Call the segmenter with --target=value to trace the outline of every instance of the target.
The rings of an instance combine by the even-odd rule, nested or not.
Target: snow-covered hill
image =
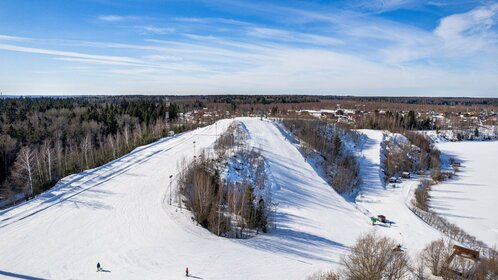
[[[165,203],[169,184],[169,175],[177,173],[177,164],[183,157],[192,158],[195,140],[197,152],[214,143],[216,126],[207,127],[172,138],[165,139],[138,149],[126,156],[102,167],[72,176],[50,191],[29,202],[2,212],[0,218],[0,276],[34,277],[56,279],[91,279],[97,277],[119,279],[167,279],[183,278],[183,271],[187,265],[193,275],[205,279],[285,279],[301,279],[317,270],[333,265],[361,231],[368,227],[367,220],[349,204],[331,190],[304,160],[296,149],[287,143],[274,124],[253,119],[242,119],[249,131],[251,144],[261,149],[262,154],[269,159],[270,168],[278,183],[274,201],[279,203],[277,214],[277,229],[273,233],[246,240],[230,240],[216,237],[191,222],[187,213]],[[218,133],[227,127],[230,119],[218,122]],[[97,274],[95,264],[99,261],[107,272]]]
[[[170,138],[139,148],[127,155],[101,167],[71,176],[53,189],[22,205],[0,212],[0,277],[67,279],[183,279],[184,268],[188,266],[193,277],[199,279],[302,279],[319,270],[328,270],[337,266],[341,255],[346,253],[359,235],[374,228],[369,221],[369,214],[384,214],[396,222],[391,228],[375,227],[383,233],[402,238],[407,249],[414,252],[428,241],[439,237],[437,232],[419,220],[403,205],[414,183],[407,182],[401,189],[384,190],[379,177],[380,147],[381,133],[369,131],[363,131],[368,137],[362,162],[363,185],[358,205],[347,201],[335,192],[314,170],[297,149],[274,123],[253,118],[240,118],[249,133],[249,143],[265,157],[273,179],[272,200],[279,205],[275,214],[277,228],[270,233],[243,240],[227,239],[217,237],[193,223],[188,212],[168,204],[169,192],[169,176],[177,174],[181,159],[192,160],[195,140],[196,153],[213,145],[217,134],[226,129],[233,120],[223,120],[213,125]],[[96,262],[103,264],[104,272],[96,272]]]

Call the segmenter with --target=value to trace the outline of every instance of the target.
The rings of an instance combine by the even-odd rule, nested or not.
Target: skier
[[[185,271],[187,278],[189,275],[189,270],[187,266]]]
[[[101,266],[99,262],[97,264],[97,272],[101,271]]]

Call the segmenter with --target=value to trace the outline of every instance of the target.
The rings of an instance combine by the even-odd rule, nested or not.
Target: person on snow
[[[97,264],[97,272],[101,271],[101,266],[99,262]]]
[[[189,275],[189,270],[187,266],[185,271],[187,278]]]

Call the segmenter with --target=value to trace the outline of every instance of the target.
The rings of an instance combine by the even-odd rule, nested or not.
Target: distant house
[[[402,172],[402,178],[404,178],[409,179],[410,177],[410,172]]]

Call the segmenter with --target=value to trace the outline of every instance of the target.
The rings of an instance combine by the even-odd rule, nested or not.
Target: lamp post
[[[172,179],[173,175],[170,175],[169,178],[169,205],[173,204],[172,203]]]

